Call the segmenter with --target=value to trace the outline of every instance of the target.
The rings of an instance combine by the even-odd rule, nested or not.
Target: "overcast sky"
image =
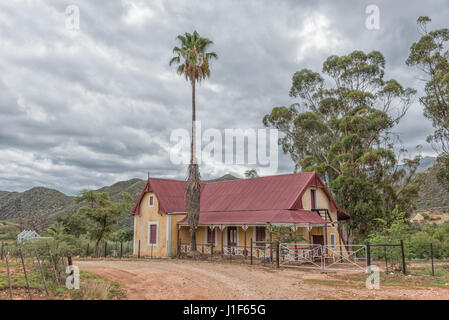
[[[322,63],[330,54],[344,55],[354,50],[380,50],[386,57],[386,78],[394,78],[404,85],[421,90],[423,84],[417,71],[407,67],[404,62],[411,44],[418,39],[415,20],[422,14],[432,17],[431,28],[448,27],[449,5],[446,1],[206,1],[135,1],[131,0],[85,1],[0,1],[0,190],[21,191],[40,185],[75,194],[85,188],[95,188],[132,178],[146,178],[147,172],[158,177],[184,178],[186,166],[170,164],[168,151],[170,134],[173,129],[189,127],[191,90],[185,79],[178,76],[168,64],[178,34],[195,31],[215,42],[213,49],[220,57],[211,64],[212,75],[197,91],[198,117],[206,128],[263,128],[261,120],[274,106],[289,105],[296,101],[288,96],[293,73],[303,68],[321,71]],[[400,126],[395,129],[405,146],[413,153],[416,145],[423,144],[423,155],[434,155],[433,150],[425,141],[433,126],[422,116],[422,108],[416,101]],[[222,165],[202,169],[203,178],[216,177],[228,172],[241,175],[245,168],[241,166]],[[380,8],[380,30],[370,30],[365,27],[365,7],[372,3]],[[68,5],[76,5],[80,11],[80,31],[67,29],[65,10]],[[293,171],[293,164],[289,157],[280,153],[279,173]]]

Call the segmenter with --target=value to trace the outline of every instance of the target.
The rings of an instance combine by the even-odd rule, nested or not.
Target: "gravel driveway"
[[[260,266],[184,260],[149,260],[141,261],[97,260],[85,260],[74,263],[82,270],[93,272],[122,284],[126,290],[128,299],[277,299],[449,299],[449,290],[442,288],[428,288],[386,287],[381,285],[379,290],[369,290],[365,288],[364,276],[360,273],[357,281],[347,278],[333,272],[324,273],[319,270],[281,269],[277,270]]]

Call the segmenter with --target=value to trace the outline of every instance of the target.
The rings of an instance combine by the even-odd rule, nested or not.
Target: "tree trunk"
[[[196,112],[195,93],[196,95],[195,88],[195,81],[192,81],[192,130],[191,151],[191,159],[190,164],[196,164],[196,116]]]
[[[104,228],[100,233],[99,237],[96,242],[94,248],[94,257],[97,257],[98,247],[102,239],[104,231]]]
[[[191,155],[190,164],[188,170],[188,179],[186,189],[186,208],[191,237],[191,251],[197,251],[196,236],[196,231],[199,218],[200,208],[200,176],[196,156],[196,123],[195,88],[195,81],[191,81],[192,87],[192,120]]]
[[[99,244],[101,240],[101,239],[102,238],[98,239],[97,240],[94,247],[94,257],[97,257],[98,249]]]
[[[196,239],[196,229],[195,231],[191,231],[190,233],[191,241],[191,251],[195,251],[197,250]]]

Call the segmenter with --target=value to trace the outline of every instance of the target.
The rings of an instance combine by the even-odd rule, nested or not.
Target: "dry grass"
[[[89,279],[80,286],[79,297],[77,297],[81,300],[109,300],[109,293],[111,289],[111,285],[110,282],[99,281],[94,279]]]
[[[92,273],[81,271],[80,274],[80,289],[72,291],[73,298],[77,300],[118,300],[123,299],[127,296],[124,290],[118,283]]]

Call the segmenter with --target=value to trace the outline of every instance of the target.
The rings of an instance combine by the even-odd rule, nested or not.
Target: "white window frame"
[[[330,245],[331,249],[335,249],[336,247],[336,234],[334,233],[330,233],[330,237],[329,242],[330,240]]]
[[[148,205],[150,208],[154,207],[154,195],[149,195],[148,201]],[[153,204],[151,205],[150,203],[150,199],[153,199]]]
[[[159,223],[157,222],[148,222],[147,238],[148,236],[147,242],[148,246],[158,247],[158,241],[159,227]],[[151,237],[150,236],[151,229],[151,225],[156,225],[156,242],[155,244],[151,244],[150,241]]]
[[[235,225],[228,225],[230,226],[226,226],[226,228],[222,231],[225,231],[224,242],[224,244],[227,248],[228,244],[228,227],[236,227],[236,231],[237,243],[236,241],[237,245],[235,246],[239,247],[240,244],[239,239],[240,241],[239,234],[239,228],[241,228],[241,226]]]

